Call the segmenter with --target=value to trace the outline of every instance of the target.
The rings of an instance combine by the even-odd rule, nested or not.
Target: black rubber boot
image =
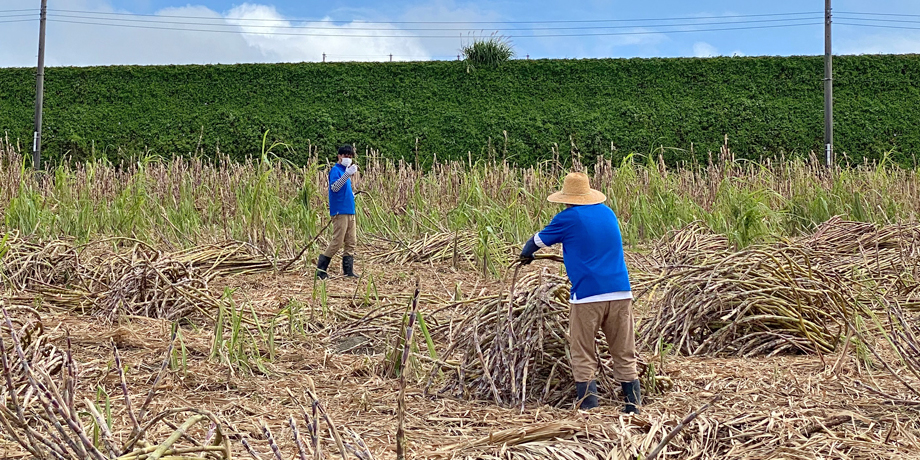
[[[596,381],[592,381],[588,382],[576,382],[576,391],[577,395],[576,400],[576,409],[589,410],[598,407],[598,403]]]
[[[322,254],[320,254],[318,258],[317,265],[316,276],[320,279],[327,279],[328,277],[327,269],[332,259]]]
[[[348,255],[343,256],[342,263],[343,274],[347,277],[352,278],[357,278],[358,276],[353,272],[354,266],[354,256]]]
[[[637,407],[641,405],[641,392],[639,379],[629,382],[620,383],[625,397],[626,402],[623,413],[638,414],[640,409]]]

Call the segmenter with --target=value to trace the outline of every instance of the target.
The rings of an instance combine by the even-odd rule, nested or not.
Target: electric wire
[[[545,34],[519,35],[509,34],[504,37],[517,39],[534,38],[573,37],[608,36],[649,35],[663,35],[681,33],[750,30],[822,25],[823,22],[806,23],[736,27],[713,28],[681,30],[655,31],[616,32],[600,33],[570,34]],[[369,35],[355,34],[332,34],[260,32],[253,32],[249,35],[276,36],[303,36],[349,38],[420,38],[443,39],[456,39],[458,35],[385,35],[373,34]],[[51,22],[115,27],[139,29],[184,31],[195,32],[240,34],[245,32],[237,30],[225,30],[148,26],[108,23],[101,23],[82,21],[74,21],[50,18]]]
[[[343,30],[342,26],[295,26],[237,24],[238,18],[221,18],[227,22],[222,24],[211,23],[169,21],[142,19],[111,19],[88,16],[59,14],[53,13],[49,17],[75,19],[151,23],[156,24],[163,24],[186,25],[214,27],[237,27],[282,29]],[[704,25],[727,25],[757,23],[768,23],[788,21],[822,20],[823,16],[808,17],[780,19],[766,19],[739,21],[723,21],[688,23],[664,24],[656,24],[644,25],[641,27],[692,27]],[[527,31],[560,30],[609,29],[624,29],[635,28],[635,25],[620,25],[616,26],[593,26],[559,27],[509,28],[501,28],[500,31]],[[470,27],[460,28],[446,28],[442,27],[434,28],[377,28],[355,27],[352,22],[347,30],[374,31],[469,31]],[[119,22],[113,22],[110,24],[119,24]]]
[[[48,21],[53,22],[108,27],[214,33],[247,34],[269,36],[298,36],[352,38],[408,38],[457,39],[457,34],[417,35],[410,33],[393,35],[352,33],[373,31],[392,32],[470,31],[470,27],[411,27],[407,28],[381,27],[362,27],[375,24],[456,25],[488,24],[545,25],[526,28],[514,27],[502,27],[498,29],[506,39],[644,35],[767,29],[819,25],[823,25],[823,13],[818,11],[690,17],[615,19],[512,21],[376,21],[293,18],[274,19],[270,18],[237,18],[125,13],[61,9],[49,9]],[[920,14],[885,13],[841,11],[832,16],[834,24],[843,26],[909,30],[920,30],[920,28],[897,24],[920,24],[920,20],[892,18],[920,18]],[[37,22],[38,9],[0,9],[0,23]],[[349,24],[348,29],[341,26],[319,26],[261,25],[257,23],[297,22]],[[557,33],[553,31],[582,30],[606,31],[645,28],[656,30],[635,30],[622,32]],[[339,33],[315,33],[277,32],[283,30],[333,30]],[[195,27],[171,27],[162,25],[189,25]],[[268,28],[265,32],[251,31],[255,28]],[[679,23],[661,23],[665,21],[694,21]],[[579,26],[544,26],[547,24],[575,25]],[[168,19],[187,19],[195,21],[172,21]],[[655,24],[635,24],[646,22],[659,22]],[[759,24],[735,27],[739,24]],[[699,27],[723,25],[728,27]],[[624,26],[611,24],[632,23]],[[213,23],[197,21],[222,21]]]
[[[851,14],[855,15],[878,16],[887,16],[906,17],[904,16],[911,17],[920,17],[920,14],[913,14],[891,13],[884,13],[862,12],[857,12],[841,11],[836,14]]]
[[[671,18],[646,18],[622,19],[561,20],[517,21],[363,21],[359,22],[367,24],[535,24],[568,23],[617,22],[644,22],[659,21],[712,19],[712,17],[673,17]],[[111,12],[96,12],[81,10],[54,9],[49,11],[86,14],[121,16],[135,16],[169,18],[222,20],[226,18],[205,18],[198,16],[142,14]],[[279,22],[294,21],[340,23],[354,21],[342,20],[301,18],[293,17],[283,19],[261,18],[240,18],[240,20],[265,22]],[[740,18],[806,15],[823,14],[822,10],[806,12],[776,13],[740,15],[723,15],[716,18]]]
[[[95,15],[91,17],[80,17],[86,19],[106,20],[105,16],[130,17],[146,17],[164,19],[190,19],[206,21],[221,21],[232,20],[236,22],[289,22],[296,21],[318,23],[396,24],[566,24],[611,23],[665,21],[693,21],[792,16],[802,16],[823,15],[823,11],[818,11],[710,16],[694,16],[620,19],[556,20],[514,21],[377,21],[298,18],[242,18],[212,17],[111,12],[48,8],[49,14],[58,12]],[[870,17],[915,17],[920,18],[920,14],[838,11],[832,16],[836,19],[902,23],[911,21],[893,19],[876,19]],[[38,8],[30,9],[14,9],[0,10],[0,13],[32,13],[23,15],[12,15],[0,16],[0,19],[38,14]],[[786,17],[772,21],[801,20],[805,18]],[[131,21],[132,20],[112,18],[111,20]],[[77,16],[57,15],[63,17],[77,18]],[[741,21],[728,21],[728,23],[741,23]],[[856,16],[858,17],[845,17],[840,15]],[[587,26],[589,28],[601,28],[602,26],[595,27]],[[167,21],[149,21],[168,23]],[[440,28],[437,30],[450,30]],[[671,26],[676,24],[662,25]]]
[[[876,22],[895,23],[907,23],[920,24],[920,20],[906,20],[884,19],[858,18],[859,17],[835,17],[836,19],[845,20],[870,21]]]
[[[835,22],[834,24],[838,25],[842,25],[860,27],[882,28],[889,29],[914,30],[920,30],[920,27],[894,26],[875,24],[850,23],[844,22]]]

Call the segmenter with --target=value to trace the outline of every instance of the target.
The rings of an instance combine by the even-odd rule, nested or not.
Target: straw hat
[[[565,178],[563,186],[561,191],[552,194],[546,199],[551,202],[576,205],[589,205],[601,203],[606,200],[606,196],[601,192],[590,188],[588,176],[583,173],[577,172],[570,172]]]

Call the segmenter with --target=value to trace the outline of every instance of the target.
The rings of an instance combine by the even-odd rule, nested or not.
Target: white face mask
[[[352,159],[347,157],[341,159],[341,164],[346,167],[349,167],[352,163]]]

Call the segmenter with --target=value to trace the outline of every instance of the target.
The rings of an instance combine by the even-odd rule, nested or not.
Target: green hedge
[[[126,66],[47,69],[45,79],[44,156],[51,159],[105,156],[112,160],[144,152],[169,156],[221,152],[237,159],[259,153],[263,132],[294,147],[283,155],[300,164],[308,156],[307,145],[318,146],[321,153],[331,155],[337,145],[348,142],[379,149],[384,156],[415,160],[416,138],[420,160],[443,159],[506,157],[522,166],[551,158],[554,143],[566,158],[573,142],[587,161],[600,153],[618,159],[632,152],[648,153],[662,146],[687,150],[665,150],[668,162],[689,159],[691,142],[698,159],[705,161],[707,151],[717,151],[725,133],[738,158],[821,153],[823,141],[823,57],[784,57],[564,60],[514,60],[493,69],[468,70],[464,62],[259,64],[190,66]],[[893,149],[892,159],[911,166],[920,147],[920,57],[912,55],[835,57],[835,145],[839,156],[853,162],[878,158]],[[30,146],[34,105],[34,69],[0,68],[0,130]]]

